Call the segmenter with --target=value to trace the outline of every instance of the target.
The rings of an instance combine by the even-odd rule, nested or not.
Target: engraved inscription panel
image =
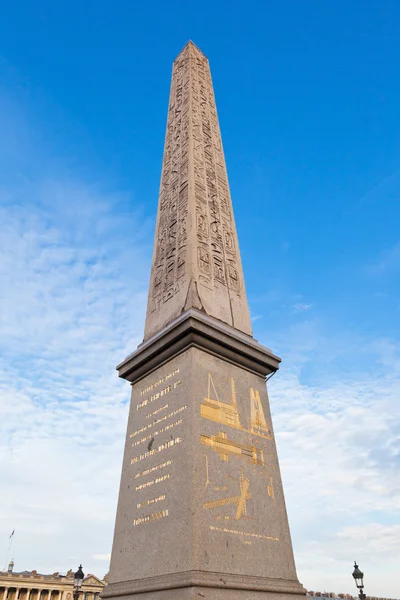
[[[113,557],[129,556],[129,561],[116,559],[119,571],[118,576],[121,580],[144,577],[150,572],[154,575],[171,571],[175,568],[176,560],[185,567],[189,569],[190,553],[190,536],[185,529],[190,509],[185,500],[190,496],[191,479],[182,479],[182,473],[192,471],[193,456],[190,430],[193,410],[191,402],[189,356],[177,357],[133,385],[126,441],[116,524]],[[173,556],[168,556],[169,534],[171,530],[182,536],[185,531],[185,540]],[[149,536],[155,536],[160,539],[153,546],[146,563],[143,559],[143,550],[148,544]]]
[[[197,483],[198,503],[201,525],[200,546],[207,549],[207,556],[201,556],[200,569],[213,569],[220,572],[226,569],[233,573],[266,576],[275,574],[282,564],[288,565],[284,558],[292,552],[289,531],[284,511],[284,499],[266,387],[264,379],[197,349],[193,349],[196,372],[198,413],[197,432],[198,455],[197,462],[199,475]],[[243,545],[247,546],[244,562],[235,558],[243,555]]]
[[[227,381],[225,377],[221,378],[220,374],[208,372],[207,385],[200,406],[201,418],[214,422],[214,433],[210,435],[200,434],[200,442],[208,449],[204,455],[205,480],[204,493],[208,490],[204,497],[203,508],[207,510],[215,509],[215,520],[220,521],[238,521],[251,514],[252,487],[252,479],[257,478],[265,479],[265,492],[274,501],[274,466],[269,459],[272,454],[272,433],[266,419],[258,388],[250,387],[238,403],[236,384],[234,376]],[[226,476],[220,462],[217,469],[210,469],[212,453],[216,453],[224,463],[237,459],[236,476],[229,475],[230,482],[226,482]],[[237,534],[247,538],[266,539],[273,541],[280,539],[273,535],[266,535],[254,530]],[[209,495],[218,497],[215,499],[206,500]],[[218,531],[214,525],[210,525],[211,531]],[[221,496],[221,489],[228,491]],[[241,432],[238,437],[234,431]],[[221,481],[227,484],[221,487]],[[215,486],[213,490],[211,480]]]

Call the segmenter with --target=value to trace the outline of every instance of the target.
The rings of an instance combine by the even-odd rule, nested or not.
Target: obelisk
[[[297,579],[267,393],[265,378],[278,369],[280,359],[253,339],[237,237],[208,60],[191,41],[174,61],[144,340],[140,346],[118,366],[119,375],[133,384],[108,584],[103,593],[104,598],[128,597],[143,600],[262,600],[305,596],[305,591]]]

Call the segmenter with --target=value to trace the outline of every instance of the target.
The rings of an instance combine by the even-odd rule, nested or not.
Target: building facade
[[[327,600],[331,599],[338,600],[359,600],[359,596],[354,596],[350,594],[346,594],[342,593],[337,594],[333,592],[321,592],[307,591],[307,600]],[[395,600],[390,598],[370,596],[366,596],[366,600]]]
[[[65,576],[57,572],[51,574],[40,574],[36,570],[17,572],[13,570],[14,565],[11,561],[7,572],[0,572],[0,600],[73,600],[73,593],[74,573],[71,569]],[[79,600],[98,600],[106,581],[102,580],[91,574],[84,578],[80,592]]]

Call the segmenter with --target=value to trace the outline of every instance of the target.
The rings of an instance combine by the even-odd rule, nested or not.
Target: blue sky
[[[126,419],[129,390],[114,374],[114,368],[142,339],[172,61],[189,38],[210,58],[255,337],[284,357],[281,371],[270,383],[270,394],[300,581],[309,588],[342,592],[352,590],[351,563],[356,557],[367,574],[368,594],[398,596],[396,553],[400,553],[400,420],[398,407],[400,388],[400,126],[399,121],[400,5],[397,1],[365,2],[191,2],[41,2],[14,1],[0,8],[0,413],[5,424],[0,441],[0,478],[8,483],[0,501],[0,534],[6,553],[8,530],[16,529],[14,557],[19,569],[66,570],[81,561],[98,576],[107,571]],[[76,533],[86,532],[82,548],[76,549]]]

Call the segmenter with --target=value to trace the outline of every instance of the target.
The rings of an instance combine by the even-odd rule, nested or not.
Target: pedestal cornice
[[[253,338],[195,309],[190,309],[177,318],[161,331],[139,346],[138,349],[117,366],[119,376],[133,383],[139,380],[169,360],[191,347],[196,347],[256,374],[264,377],[277,371],[281,360],[268,349],[260,344]]]

